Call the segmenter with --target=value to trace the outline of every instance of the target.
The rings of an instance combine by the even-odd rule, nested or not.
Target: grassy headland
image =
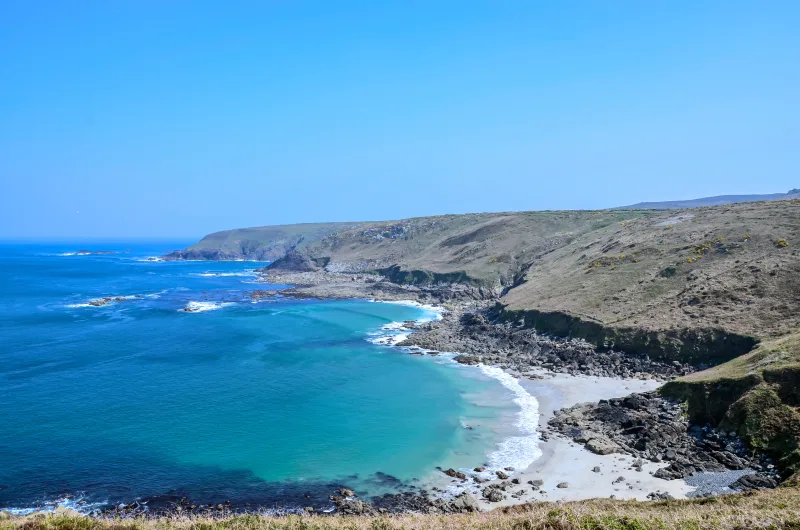
[[[507,319],[526,319],[528,325],[554,335],[583,337],[599,346],[692,360],[696,363],[718,364],[750,351],[757,341],[779,336],[800,325],[800,255],[800,199],[667,211],[637,210],[561,211],[450,215],[381,222],[315,224],[242,229],[212,234],[173,257],[241,258],[278,260],[285,270],[298,269],[344,275],[374,273],[389,284],[430,288],[464,287],[499,302]]]

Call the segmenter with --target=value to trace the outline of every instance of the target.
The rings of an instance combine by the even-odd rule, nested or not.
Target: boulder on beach
[[[490,502],[498,502],[502,501],[505,497],[500,488],[496,486],[492,485],[493,486],[488,486],[482,490],[482,494],[483,498]]]
[[[466,492],[465,491],[452,499],[450,503],[450,509],[455,512],[461,513],[466,512],[478,512],[480,509],[477,501],[473,496]]]
[[[588,441],[585,446],[587,450],[599,455],[608,455],[617,452],[619,448],[617,444],[607,438],[601,437],[595,437]]]
[[[772,476],[761,474],[749,474],[741,477],[729,486],[732,489],[741,491],[763,489],[769,489],[776,488],[778,484],[777,480]]]

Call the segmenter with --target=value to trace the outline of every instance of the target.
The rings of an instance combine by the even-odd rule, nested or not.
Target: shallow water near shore
[[[512,422],[520,410],[508,389],[478,369],[456,365],[443,356],[415,356],[373,341],[401,321],[437,318],[431,308],[363,300],[331,301],[297,300],[271,296],[252,300],[251,290],[284,288],[260,283],[252,270],[263,264],[247,262],[162,262],[150,258],[184,246],[186,242],[0,245],[0,322],[4,333],[0,355],[0,425],[0,508],[38,508],[70,496],[72,505],[85,510],[157,496],[163,502],[185,496],[200,504],[229,501],[238,506],[279,507],[326,506],[335,486],[348,485],[364,496],[418,489],[436,467],[477,466],[496,452],[501,441],[518,433]],[[80,250],[114,250],[115,254],[76,254]]]

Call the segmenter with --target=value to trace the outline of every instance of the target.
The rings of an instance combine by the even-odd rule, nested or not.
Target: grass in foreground
[[[333,517],[301,516],[279,517],[248,515],[217,519],[197,517],[118,520],[83,517],[70,512],[12,517],[0,520],[0,530],[257,530],[393,530],[397,529],[434,530],[478,529],[493,530],[701,530],[709,529],[722,530],[770,529],[779,530],[800,530],[800,489],[782,488],[774,491],[756,492],[703,499],[650,502],[593,500],[558,503],[543,502],[497,510],[485,513],[440,516],[410,515],[383,517]]]

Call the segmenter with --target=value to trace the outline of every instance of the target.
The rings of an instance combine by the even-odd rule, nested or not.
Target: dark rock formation
[[[506,367],[524,372],[532,368],[542,368],[561,373],[619,377],[650,376],[665,380],[692,372],[694,367],[675,361],[661,361],[652,359],[646,355],[628,354],[612,350],[598,351],[594,344],[578,339],[556,339],[539,334],[536,330],[509,322],[498,322],[496,314],[490,311],[466,313],[460,316],[448,313],[442,321],[429,323],[416,328],[418,332],[411,335],[400,346],[416,346],[430,350],[460,352],[453,359],[462,364],[475,364],[482,363]]]
[[[258,300],[275,296],[278,292],[274,290],[254,290],[249,293],[250,298],[253,300]]]
[[[270,271],[299,272],[311,272],[319,270],[320,266],[308,256],[294,249],[284,256],[267,266],[266,270]]]
[[[456,478],[463,480],[466,480],[466,475],[451,468],[445,471],[444,470],[444,474],[451,477]]]
[[[732,489],[739,490],[771,489],[778,486],[778,482],[773,475],[763,474],[752,474],[741,477],[730,486]]]
[[[654,462],[669,462],[668,466],[658,470],[654,476],[668,480],[687,477],[697,472],[709,472],[749,468],[764,472],[768,476],[775,478],[770,460],[759,454],[753,455],[743,443],[734,436],[718,432],[710,428],[690,427],[679,406],[654,393],[634,394],[627,397],[577,405],[557,412],[549,423],[549,427],[579,443],[585,443],[587,449],[598,452],[592,445],[613,447],[615,452],[624,453],[638,458],[631,468],[641,472],[642,459]],[[766,480],[758,484],[768,484]]]

